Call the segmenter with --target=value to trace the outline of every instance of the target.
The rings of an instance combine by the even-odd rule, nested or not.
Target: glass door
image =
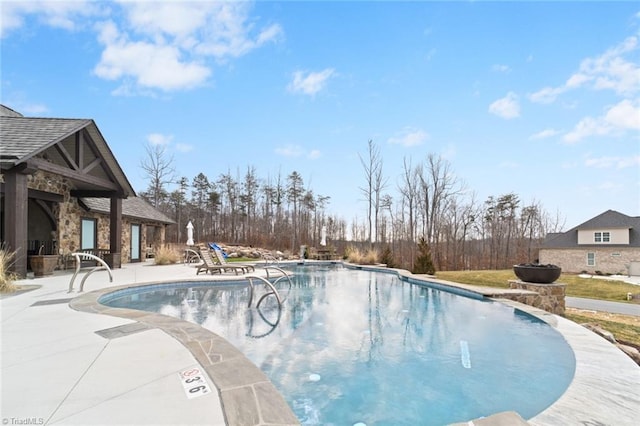
[[[136,262],[141,260],[140,251],[141,253],[141,226],[138,224],[131,224],[131,257],[130,262]]]

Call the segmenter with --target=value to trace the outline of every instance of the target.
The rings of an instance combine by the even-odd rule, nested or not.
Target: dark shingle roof
[[[629,246],[636,247],[640,247],[640,217],[634,217],[623,214],[613,210],[608,210],[603,213],[563,233],[548,233],[542,245],[542,248],[561,248],[582,247],[589,246],[582,244],[579,246],[577,242],[579,230],[595,230],[618,229],[629,229]]]
[[[149,220],[169,224],[173,224],[176,222],[171,219],[153,207],[153,206],[143,199],[138,197],[130,197],[122,200],[122,215],[131,218]],[[110,199],[106,198],[82,198],[81,201],[87,208],[90,211],[106,214],[110,214]]]
[[[8,161],[15,163],[24,161],[90,124],[92,120],[81,119],[39,118],[12,117],[0,116],[0,140],[2,141],[0,153],[0,157],[4,162]]]
[[[0,104],[0,116],[15,117],[22,117],[23,115],[16,111],[10,108]]]
[[[135,196],[135,192],[93,119],[41,118],[24,117],[17,112],[3,105],[0,105],[0,167],[9,168],[25,162],[52,146],[62,141],[66,138],[83,129],[90,135],[95,147],[121,189],[124,196]]]
[[[638,221],[640,218],[628,216],[613,210],[607,210],[607,211],[575,227],[582,230],[588,229],[617,228],[631,228],[638,225]]]

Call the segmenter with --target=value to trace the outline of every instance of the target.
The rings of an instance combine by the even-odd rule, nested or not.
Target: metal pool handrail
[[[286,272],[286,271],[279,267],[271,265],[264,266],[264,267],[268,280],[270,277],[269,270],[275,270],[281,273],[282,275],[277,278],[273,283],[274,288],[280,280],[284,278],[286,278],[289,284],[289,288],[287,292],[287,297],[293,285],[290,275]],[[286,301],[286,296],[282,301],[282,302]]]
[[[85,253],[71,253],[71,255],[75,257],[76,261],[76,268],[74,273],[70,281],[69,286],[68,293],[71,293],[73,290],[73,286],[75,279],[78,274],[81,267],[81,257],[90,259],[98,262],[103,266],[97,266],[85,274],[81,282],[79,292],[82,292],[86,279],[94,272],[101,270],[107,270],[109,277],[110,282],[113,282],[113,279],[110,267],[108,265],[105,261],[97,256],[91,254]]]
[[[266,279],[262,277],[255,275],[249,275],[245,277],[249,281],[250,291],[248,306],[249,308],[251,307],[254,293],[254,288],[253,279],[257,279],[263,282],[263,284],[269,288],[270,290],[261,297],[258,301],[256,305],[257,309],[259,307],[264,298],[270,295],[274,295],[278,303],[278,308],[281,309],[282,305],[282,301],[278,292],[274,285]]]
[[[190,258],[191,260],[195,256],[200,263],[202,260],[200,254],[196,251],[192,249],[186,249],[184,251],[184,264],[190,263]]]

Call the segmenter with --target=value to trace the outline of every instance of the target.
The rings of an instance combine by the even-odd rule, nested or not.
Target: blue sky
[[[213,179],[230,170],[241,175],[252,165],[261,179],[298,171],[314,193],[331,197],[327,211],[349,220],[365,217],[366,205],[358,188],[366,184],[359,154],[366,157],[368,139],[379,145],[389,193],[395,197],[404,159],[419,165],[432,152],[449,162],[452,171],[480,201],[514,191],[524,204],[539,202],[551,214],[560,213],[568,229],[610,208],[637,217],[640,213],[640,7],[636,2],[393,2],[343,1],[173,2],[1,1],[1,102],[25,115],[94,119],[137,192],[148,186],[140,168],[147,143],[162,143],[173,158],[178,175],[192,178],[201,171]]]

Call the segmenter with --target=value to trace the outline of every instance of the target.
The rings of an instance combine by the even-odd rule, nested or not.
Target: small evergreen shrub
[[[392,252],[390,247],[388,245],[386,246],[385,246],[381,254],[380,259],[380,263],[387,264],[385,265],[389,268],[394,268],[396,267]]]
[[[418,244],[418,254],[416,258],[412,272],[414,274],[427,274],[431,275],[435,274],[435,267],[433,263],[431,255],[430,248],[424,237],[421,237]]]

